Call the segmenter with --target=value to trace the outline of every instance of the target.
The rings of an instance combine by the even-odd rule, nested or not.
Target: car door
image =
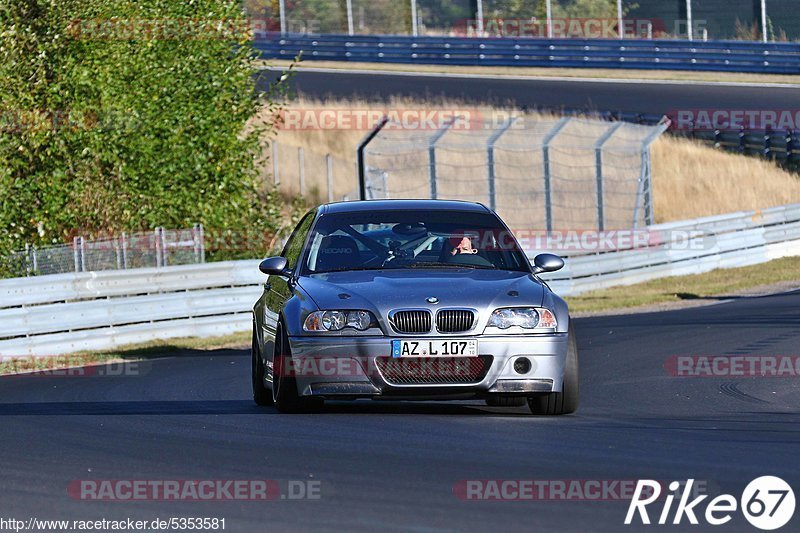
[[[276,330],[279,318],[288,300],[294,295],[294,280],[277,276],[270,276],[265,284],[262,307],[264,311],[263,322],[263,355],[266,363],[268,379],[272,380],[272,368]],[[307,238],[315,217],[315,212],[313,211],[303,217],[293,232],[280,255],[287,259],[287,268],[293,272],[297,270],[298,264],[301,259]]]

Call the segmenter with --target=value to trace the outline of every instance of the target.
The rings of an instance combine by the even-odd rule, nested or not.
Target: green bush
[[[239,0],[4,0],[0,6],[0,258],[28,243],[40,245],[69,241],[72,235],[96,235],[156,227],[189,227],[199,221],[211,232],[242,229],[269,234],[279,226],[278,196],[258,185],[256,163],[265,131],[245,129],[248,120],[269,95],[256,94],[249,28]],[[282,90],[279,82],[272,91]]]

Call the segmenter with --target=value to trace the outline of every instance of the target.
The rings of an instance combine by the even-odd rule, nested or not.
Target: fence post
[[[73,250],[74,270],[76,273],[81,271],[80,266],[81,266],[80,255],[80,237],[73,237]]]
[[[273,141],[272,148],[273,170],[274,183],[276,186],[280,184],[279,173],[278,146],[277,141]]]
[[[625,39],[624,23],[623,16],[623,9],[622,0],[617,0],[617,7],[618,29],[618,35],[621,40]]]
[[[192,231],[194,246],[195,263],[200,264],[205,262],[204,237],[204,233],[203,226],[199,223],[194,225]]]
[[[687,32],[688,40],[692,41],[694,37],[693,34],[693,23],[692,4],[692,0],[686,0],[686,6],[687,28]]]
[[[761,0],[760,5],[761,14],[762,36],[763,43],[767,43],[769,39],[768,36],[768,21],[766,0]]]
[[[476,15],[478,36],[481,38],[485,36],[484,31],[485,31],[484,16],[483,0],[477,0],[477,11]]]
[[[333,202],[334,197],[333,190],[333,159],[330,153],[326,155],[327,171],[327,181],[328,203]]]
[[[37,249],[35,245],[33,245],[31,250],[32,266],[33,273],[35,276],[38,270],[38,264]]]
[[[161,240],[159,234],[159,228],[157,227],[154,231],[155,246],[156,252],[156,256],[155,265],[157,268],[161,266],[162,259],[162,255],[163,251],[161,247]]]
[[[418,28],[417,0],[411,0],[411,13],[412,31],[412,35],[416,37],[419,35]]]
[[[595,146],[596,176],[597,204],[598,230],[602,232],[605,228],[604,200],[603,165],[603,147],[606,143],[623,124],[622,122],[618,122],[610,127],[598,140]]]
[[[128,254],[128,243],[127,234],[123,231],[121,238],[121,247],[122,255],[123,269],[127,269],[129,267]]]
[[[436,164],[436,152],[435,154],[436,145],[441,138],[446,134],[459,117],[453,117],[446,122],[431,138],[428,146],[430,191],[431,199],[438,199]]]
[[[360,200],[367,200],[366,170],[365,153],[366,148],[369,144],[381,131],[389,122],[389,117],[384,115],[382,119],[378,122],[372,130],[362,141],[357,148],[357,168],[359,180],[359,192]]]
[[[550,144],[554,139],[572,119],[569,117],[562,117],[559,121],[545,136],[542,141],[543,159],[543,168],[545,207],[546,228],[548,233],[553,231],[552,194],[551,166],[550,165]]]
[[[80,255],[81,267],[81,271],[86,272],[85,244],[85,240],[83,236],[81,236],[80,239]]]
[[[299,182],[299,188],[300,196],[305,196],[305,165],[304,148],[299,146],[298,151],[298,160]]]
[[[31,247],[29,243],[25,243],[25,260],[26,276],[30,276],[31,274]]]
[[[281,36],[285,36],[287,32],[286,7],[285,0],[279,0],[279,12],[280,24]]]
[[[546,0],[546,14],[547,36],[550,40],[553,38],[553,31],[552,8],[552,0]]]
[[[504,124],[496,131],[492,135],[487,141],[488,189],[490,209],[496,211],[496,187],[495,180],[496,176],[495,167],[495,146],[501,136],[507,132],[516,120],[516,116],[506,120]]]
[[[347,16],[348,32],[349,35],[354,35],[353,9],[352,0],[347,0],[346,3]]]
[[[122,262],[122,255],[121,250],[120,243],[118,238],[114,238],[112,242],[115,250],[116,264],[118,270],[123,269]]]

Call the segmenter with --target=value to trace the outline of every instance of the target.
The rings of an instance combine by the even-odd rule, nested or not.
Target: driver
[[[474,248],[472,240],[469,236],[464,236],[462,237],[456,237],[450,238],[450,243],[452,247],[451,255],[468,254],[473,255],[478,253],[478,249]]]

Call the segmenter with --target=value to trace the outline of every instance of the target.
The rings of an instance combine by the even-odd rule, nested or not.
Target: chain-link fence
[[[8,275],[14,277],[108,270],[171,266],[204,263],[205,259],[204,233],[202,225],[196,225],[191,229],[169,230],[160,227],[151,232],[123,233],[118,236],[95,240],[88,240],[80,236],[74,238],[71,244],[42,247],[26,246],[25,250],[14,253],[11,258]]]
[[[660,38],[691,39],[800,40],[800,11],[795,0],[606,0],[546,0],[521,2],[517,0],[246,0],[246,7],[251,17],[259,22],[254,29],[307,34],[328,33],[508,37],[603,38]]]
[[[509,119],[504,124],[473,128],[456,118],[434,131],[411,131],[389,122],[364,149],[365,192],[368,199],[426,198],[453,199],[481,202],[497,211],[513,229],[558,230],[603,230],[636,228],[653,223],[650,146],[666,129],[669,123],[647,126],[582,118],[541,118],[519,117]]]

